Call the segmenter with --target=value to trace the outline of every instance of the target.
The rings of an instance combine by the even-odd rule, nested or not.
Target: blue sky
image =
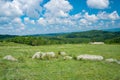
[[[57,33],[64,32],[70,32],[77,31],[90,30],[97,29],[97,30],[109,28],[120,28],[120,0],[0,0],[0,34],[22,35],[35,34]]]

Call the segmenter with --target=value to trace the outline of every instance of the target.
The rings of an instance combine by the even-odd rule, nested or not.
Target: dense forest
[[[34,46],[41,45],[59,44],[73,44],[82,43],[97,42],[104,42],[108,44],[120,44],[120,32],[111,32],[99,30],[93,30],[89,31],[81,32],[63,33],[51,34],[33,35],[21,36],[16,36],[12,35],[14,36],[6,35],[0,35],[0,41],[3,42],[13,42],[17,43],[26,44]]]

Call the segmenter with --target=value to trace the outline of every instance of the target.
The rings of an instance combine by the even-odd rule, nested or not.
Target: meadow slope
[[[34,53],[38,51],[49,52],[47,51],[52,51],[56,53],[59,51],[65,51],[68,55],[75,56],[79,55],[80,54],[89,54],[100,55],[104,57],[105,58],[114,58],[120,60],[120,45],[105,45],[107,44],[102,45],[98,45],[82,44],[73,44],[55,45],[36,46],[31,46],[19,44],[11,43],[0,43],[0,80],[120,80],[120,65],[115,63],[108,63],[104,61],[88,61],[80,60],[82,61],[72,60],[68,60],[64,61],[61,57],[59,59],[43,60],[32,60],[31,58]],[[6,55],[11,55],[17,58],[18,60],[17,62],[13,62],[4,60],[2,58]]]

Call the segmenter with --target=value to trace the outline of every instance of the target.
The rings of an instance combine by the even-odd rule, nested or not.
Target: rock
[[[11,61],[17,61],[17,59],[10,55],[5,55],[7,56],[3,57],[3,59]]]
[[[62,56],[66,56],[66,52],[59,52],[58,54]]]
[[[67,60],[71,60],[73,58],[70,56],[64,56],[64,58],[62,59]]]
[[[112,58],[108,58],[110,59],[105,59],[106,62],[117,62],[117,60]]]
[[[106,44],[103,42],[90,42],[90,44]]]
[[[83,54],[84,55],[80,55],[75,58],[78,60],[82,60],[80,59],[85,60],[103,60],[103,56],[95,55]]]
[[[120,61],[115,62],[118,64],[120,64]]]
[[[36,52],[32,57],[32,59],[36,59],[35,58],[39,59],[41,56],[41,52]]]

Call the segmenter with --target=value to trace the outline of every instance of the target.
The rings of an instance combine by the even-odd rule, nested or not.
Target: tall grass
[[[38,51],[49,52],[47,51],[52,51],[56,53],[59,51],[65,51],[68,55],[75,56],[79,55],[80,54],[91,54],[100,55],[104,57],[105,58],[114,58],[120,60],[120,45],[99,45],[81,44],[74,44],[56,45],[38,46],[31,46],[18,44],[12,43],[0,43],[0,80],[120,80],[120,65],[115,63],[108,63],[104,61],[87,61],[81,60],[83,61],[69,60],[64,61],[62,58],[56,59],[46,60],[42,60],[36,59],[38,60],[32,60],[31,58],[34,53]],[[18,60],[17,62],[13,62],[4,60],[2,58],[6,55],[11,55],[17,58]]]

